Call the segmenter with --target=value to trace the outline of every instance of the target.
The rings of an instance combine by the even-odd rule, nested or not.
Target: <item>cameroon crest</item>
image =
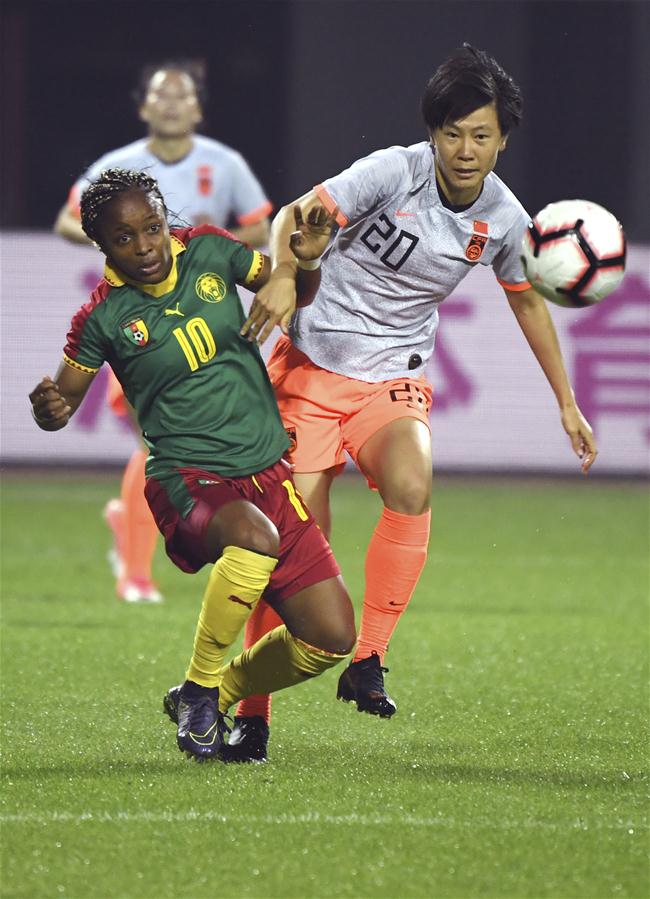
[[[226,285],[223,279],[215,273],[202,273],[197,279],[195,286],[196,292],[200,299],[209,303],[218,303],[226,296]]]
[[[122,325],[121,327],[124,334],[131,342],[140,347],[145,346],[149,340],[149,333],[145,322],[141,319],[136,319]]]

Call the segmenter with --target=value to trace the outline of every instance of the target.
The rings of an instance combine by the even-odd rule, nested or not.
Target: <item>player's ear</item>
[[[508,137],[504,135],[504,138],[503,136],[499,145],[499,150],[500,152],[506,149]]]
[[[146,123],[150,122],[149,121],[149,117],[146,108],[146,104],[143,103],[139,106],[138,111],[138,115],[140,120]]]

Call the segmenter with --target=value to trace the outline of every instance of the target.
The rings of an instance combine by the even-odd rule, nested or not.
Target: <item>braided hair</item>
[[[99,243],[98,229],[97,225],[99,217],[107,203],[120,193],[136,190],[140,190],[147,194],[152,193],[160,202],[166,215],[167,209],[157,181],[142,171],[133,171],[117,168],[103,171],[97,180],[91,183],[83,192],[80,202],[81,224],[83,230],[90,240]]]

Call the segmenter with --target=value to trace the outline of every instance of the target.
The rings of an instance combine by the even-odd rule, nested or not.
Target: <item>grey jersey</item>
[[[70,193],[69,208],[77,213],[82,190],[91,182],[97,179],[103,170],[116,167],[146,172],[157,180],[170,214],[170,224],[176,227],[187,224],[195,225],[209,223],[225,228],[232,220],[241,225],[252,224],[267,217],[272,208],[260,184],[241,154],[218,141],[199,135],[194,135],[192,149],[184,158],[172,163],[165,163],[148,149],[149,138],[144,138],[103,155],[77,180]]]
[[[443,205],[437,190],[433,151],[428,141],[408,147],[397,146],[374,152],[314,189],[330,212],[338,205],[340,227],[323,258],[320,287],[312,305],[298,310],[292,320],[290,334],[295,345],[320,367],[356,379],[370,382],[421,375],[433,351],[438,321],[438,307],[476,264],[491,265],[500,284],[513,290],[528,288],[520,260],[520,244],[529,216],[514,195],[493,172],[486,177],[480,197],[466,211],[454,212]]]

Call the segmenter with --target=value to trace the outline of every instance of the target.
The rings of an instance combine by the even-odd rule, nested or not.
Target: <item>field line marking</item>
[[[208,822],[228,824],[249,824],[274,826],[316,824],[338,826],[379,826],[386,825],[424,828],[483,827],[506,830],[523,828],[549,830],[560,830],[568,827],[572,830],[625,830],[632,832],[648,829],[647,821],[635,821],[619,819],[611,823],[598,819],[590,821],[580,818],[557,822],[530,818],[521,820],[507,819],[496,820],[480,817],[468,821],[440,815],[426,816],[372,814],[368,815],[354,813],[335,815],[312,812],[301,814],[284,813],[277,815],[230,815],[208,810],[200,811],[190,809],[182,812],[131,812],[83,811],[78,813],[53,811],[42,813],[30,812],[11,814],[0,814],[0,824],[104,823],[113,824],[144,823],[177,823]]]

